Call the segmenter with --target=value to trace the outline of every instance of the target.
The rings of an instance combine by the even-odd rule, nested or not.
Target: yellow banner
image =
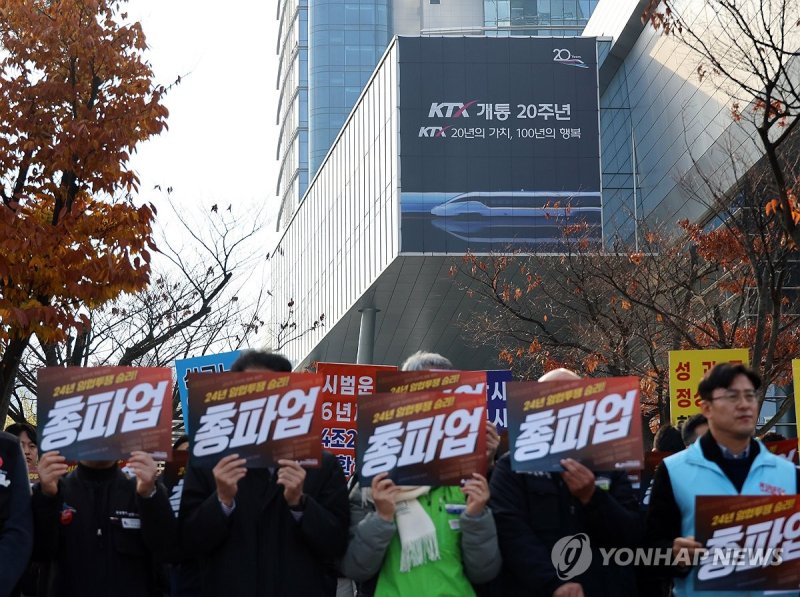
[[[798,437],[800,437],[800,359],[792,359],[792,366],[794,386],[795,413],[796,425],[798,429]]]
[[[700,398],[697,392],[698,385],[706,373],[718,363],[725,362],[737,364],[741,363],[749,366],[749,349],[711,349],[707,350],[681,350],[669,352],[670,384],[670,412],[672,425],[676,426],[692,415],[701,412],[700,403]],[[795,379],[798,380],[796,368]]]

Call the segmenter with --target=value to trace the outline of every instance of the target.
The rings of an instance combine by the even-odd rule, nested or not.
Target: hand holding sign
[[[278,461],[279,466],[277,478],[277,483],[283,486],[284,498],[290,507],[295,507],[299,505],[303,494],[303,487],[306,476],[306,470],[296,462],[291,460],[282,459]]]
[[[141,497],[148,498],[153,494],[158,473],[158,469],[155,461],[150,454],[140,451],[133,451],[131,456],[127,461],[127,465],[132,471],[136,478],[137,485],[136,492]]]
[[[682,562],[686,562],[688,564],[681,564],[681,566],[685,566],[694,561],[694,556],[696,551],[703,548],[702,544],[695,540],[693,536],[689,536],[685,537],[676,537],[673,542],[672,552],[677,559]]]
[[[463,486],[462,491],[466,497],[466,514],[473,517],[478,517],[482,515],[489,500],[490,494],[488,483],[485,477],[477,473],[472,473],[473,478],[466,481]]]
[[[238,481],[246,475],[247,469],[245,466],[246,460],[239,458],[238,454],[231,454],[222,458],[212,470],[216,482],[218,499],[228,508],[233,507],[233,503],[238,490]]]
[[[495,425],[488,420],[486,423],[487,459],[490,467],[493,466],[496,453],[500,443],[500,438]]]
[[[58,480],[68,472],[68,466],[66,463],[66,458],[60,455],[58,451],[51,451],[44,454],[39,461],[38,466],[39,475],[42,492],[46,495],[51,497],[56,495],[58,491]]]
[[[371,484],[372,494],[378,516],[388,522],[392,522],[394,518],[396,507],[396,496],[400,489],[392,480],[388,478],[388,473],[383,472],[374,477]]]
[[[562,465],[565,469],[561,476],[571,494],[576,498],[584,505],[588,504],[594,494],[595,488],[595,474],[589,469],[575,460],[568,458],[561,461]]]

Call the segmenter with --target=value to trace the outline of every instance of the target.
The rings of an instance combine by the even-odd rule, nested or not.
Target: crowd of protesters
[[[758,412],[759,375],[742,365],[720,364],[709,371],[698,388],[703,410],[677,429],[664,424],[655,437],[654,450],[675,453],[663,461],[642,501],[622,471],[593,471],[573,459],[561,460],[562,472],[515,473],[494,426],[487,423],[487,454],[490,464],[488,477],[475,473],[459,486],[398,486],[384,474],[375,475],[370,486],[348,485],[336,458],[324,451],[320,468],[306,468],[284,459],[274,468],[248,469],[236,453],[222,458],[212,470],[188,465],[176,518],[156,463],[148,453],[134,452],[126,463],[128,476],[115,461],[80,461],[72,472],[58,452],[37,453],[37,433],[30,425],[16,423],[0,434],[0,596],[235,596],[446,596],[495,595],[560,597],[695,594],[692,565],[665,565],[642,569],[605,563],[597,549],[616,547],[658,546],[691,554],[703,546],[694,539],[696,495],[796,494],[800,477],[794,464],[770,453],[754,435]],[[554,564],[555,545],[569,536],[586,536],[592,548],[591,564],[575,578],[564,578]],[[249,351],[234,364],[233,371],[291,371],[290,362],[278,355]],[[453,369],[450,361],[439,355],[418,352],[402,365],[404,370]],[[563,369],[546,374],[540,381],[571,380],[578,376]],[[27,470],[36,466],[40,480],[30,487]],[[173,448],[186,450],[189,441],[183,436]]]

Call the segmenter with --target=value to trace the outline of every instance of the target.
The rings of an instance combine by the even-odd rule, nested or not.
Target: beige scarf
[[[396,507],[395,516],[401,547],[401,557],[400,572],[407,572],[412,568],[430,561],[440,560],[440,556],[435,527],[430,517],[421,506],[417,498],[430,492],[431,486],[401,486],[396,498]],[[374,503],[371,489],[366,489],[363,494],[365,500]]]

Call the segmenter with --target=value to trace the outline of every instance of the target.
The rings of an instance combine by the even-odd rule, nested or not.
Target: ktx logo
[[[578,55],[572,55],[570,50],[565,48],[560,49],[553,49],[554,57],[553,61],[572,66],[580,68],[589,68]]]
[[[456,102],[433,102],[429,111],[429,118],[450,118],[469,117],[467,110],[468,108],[477,102],[477,100],[473,100],[466,103]]]
[[[419,131],[418,138],[424,138],[447,137],[446,132],[451,126],[442,127],[438,126],[428,127],[422,126]]]

